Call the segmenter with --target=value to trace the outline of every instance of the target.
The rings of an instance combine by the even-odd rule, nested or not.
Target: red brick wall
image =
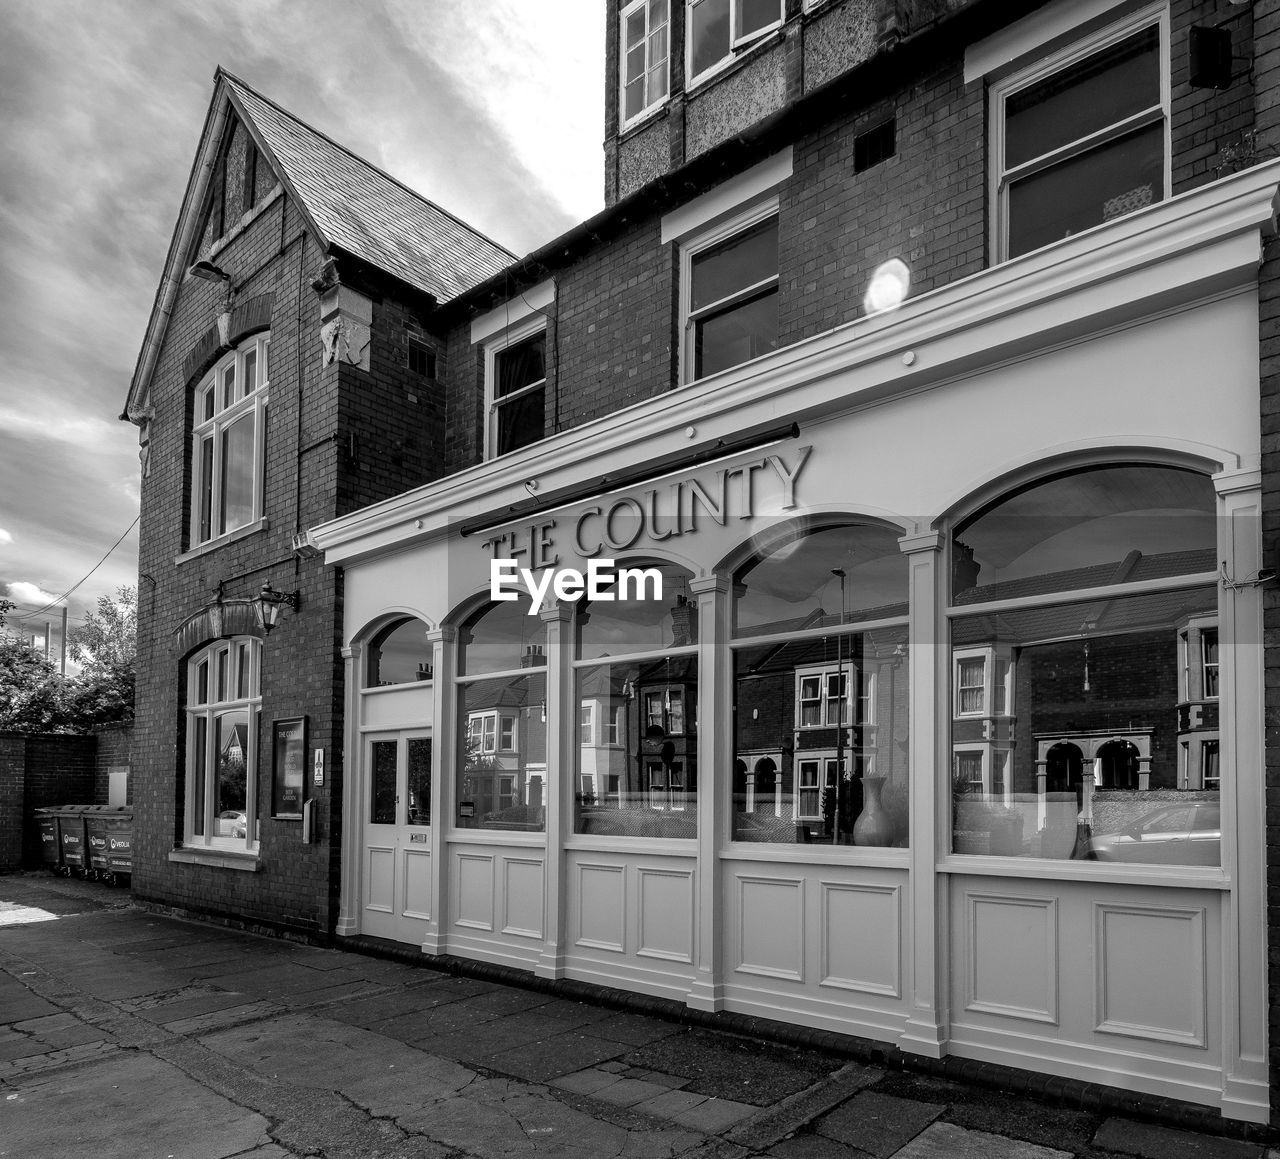
[[[96,742],[93,736],[0,734],[0,870],[39,862],[39,842],[34,820],[34,809],[56,805],[94,803],[94,766]]]
[[[340,570],[292,556],[293,534],[350,509],[394,494],[439,472],[440,387],[424,383],[416,403],[405,362],[405,334],[419,322],[385,287],[370,291],[375,300],[370,374],[345,365],[322,366],[318,298],[311,286],[325,259],[291,198],[269,206],[214,258],[241,285],[236,301],[273,294],[263,529],[174,563],[187,546],[191,405],[183,361],[212,324],[222,301],[222,287],[189,279],[179,291],[151,385],[155,412],[151,476],[144,480],[140,552],[139,668],[136,735],[130,759],[136,815],[134,890],[143,900],[321,936],[332,927],[338,878],[342,760],[342,579]],[[263,641],[262,726],[258,759],[259,869],[251,873],[169,862],[169,853],[183,838],[185,667],[174,634],[184,621],[217,598],[250,599],[265,582],[302,596],[298,611],[284,610],[279,628]],[[318,844],[303,845],[298,821],[271,819],[271,721],[298,715],[308,718],[308,749],[325,749],[325,785],[307,790],[317,799]]]

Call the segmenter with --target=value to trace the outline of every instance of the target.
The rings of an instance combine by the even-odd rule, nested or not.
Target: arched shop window
[[[735,748],[732,834],[737,841],[905,846],[907,842],[908,761],[908,564],[897,543],[901,531],[868,525],[809,529],[758,554],[735,573],[733,635]]]
[[[391,623],[378,632],[370,642],[366,651],[366,688],[376,688],[431,679],[433,650],[426,637],[427,627],[422,621],[412,618],[404,618]]]
[[[547,770],[546,627],[538,615],[529,615],[530,601],[526,598],[485,604],[464,622],[458,636],[457,824],[464,828],[542,831],[545,826]]]
[[[216,641],[192,656],[187,663],[185,845],[245,850],[256,848],[256,810],[258,737],[261,713],[260,670],[261,642],[250,636]]]
[[[639,599],[636,585],[610,593],[617,598],[580,605],[576,618],[575,693],[579,707],[579,749],[575,795],[575,832],[603,836],[696,838],[698,766],[696,709],[698,697],[697,610],[689,589],[691,573],[675,564],[627,563],[626,568],[651,573]]]
[[[951,619],[953,850],[958,853],[1130,862],[1216,865],[1220,863],[1219,793],[1187,778],[1185,752],[1209,730],[1217,738],[1217,704],[1187,705],[1187,625],[1195,625],[1196,639],[1211,631],[1216,665],[1216,498],[1210,479],[1193,471],[1150,465],[1092,467],[1040,480],[999,498],[956,526],[951,537],[952,584]]]

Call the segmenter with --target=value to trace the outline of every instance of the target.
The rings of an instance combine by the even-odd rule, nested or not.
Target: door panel
[[[434,864],[430,827],[433,754],[431,736],[423,730],[405,731],[366,738],[364,757],[364,843],[365,856],[361,931],[372,936],[419,944],[425,939],[431,915],[432,876]]]

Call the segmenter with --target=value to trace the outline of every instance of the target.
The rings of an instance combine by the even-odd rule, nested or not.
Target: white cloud
[[[56,594],[47,592],[35,584],[24,581],[19,581],[8,584],[8,597],[13,600],[21,606],[30,605],[35,609],[56,602],[60,597]]]
[[[0,527],[0,546],[11,544],[14,542],[14,537],[10,532]]]

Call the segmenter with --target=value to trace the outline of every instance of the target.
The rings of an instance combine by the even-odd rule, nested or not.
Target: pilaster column
[[[361,855],[363,838],[360,806],[361,778],[359,716],[361,683],[358,677],[357,650],[350,647],[342,647],[341,652],[344,664],[344,734],[341,740],[343,755],[342,821],[341,825],[342,847],[340,878],[339,906],[335,926],[336,936],[350,936],[359,932],[360,897],[362,891],[361,868],[363,860]]]
[[[936,1058],[946,1055],[949,1032],[948,991],[949,969],[949,905],[948,878],[937,870],[937,860],[949,850],[950,835],[949,632],[945,614],[947,587],[941,568],[943,536],[937,531],[902,536],[898,544],[908,560],[909,624],[910,803],[909,810],[911,953],[907,964],[908,1020],[898,1045],[904,1050]]]
[[[733,751],[733,677],[728,644],[731,626],[731,583],[727,577],[714,576],[693,580],[689,586],[697,601],[699,677],[697,735],[698,783],[694,979],[685,1002],[692,1008],[711,1012],[723,1008],[723,929],[719,854],[729,839]]]
[[[452,825],[456,788],[456,735],[455,692],[451,676],[456,670],[456,628],[447,626],[428,631],[425,636],[432,649],[432,738],[433,771],[431,795],[431,844],[433,868],[430,901],[430,922],[421,950],[430,954],[446,953],[448,920],[448,852],[446,834]]]
[[[1222,839],[1222,867],[1232,883],[1229,903],[1223,906],[1222,969],[1223,1114],[1256,1122],[1268,1121],[1266,840],[1262,591],[1255,580],[1262,566],[1262,504],[1260,471],[1226,471],[1213,477],[1219,500],[1218,555],[1235,586],[1219,590],[1219,699]]]
[[[537,976],[556,979],[564,977],[565,932],[564,839],[572,831],[576,757],[576,738],[578,714],[575,708],[572,662],[573,657],[572,606],[563,602],[539,612],[547,632],[546,707],[548,720],[546,758],[547,765],[545,823],[543,948],[534,972]]]

